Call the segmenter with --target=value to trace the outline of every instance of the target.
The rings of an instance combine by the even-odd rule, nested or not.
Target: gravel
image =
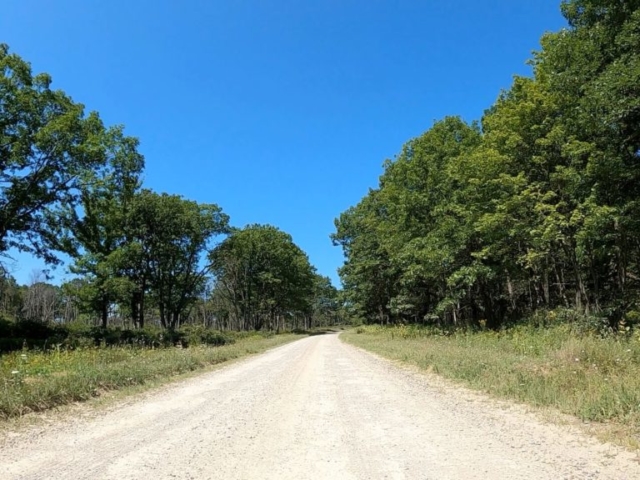
[[[306,338],[216,370],[161,389],[94,415],[63,419],[44,429],[21,429],[4,436],[0,446],[0,479],[13,479],[429,479],[640,479],[640,467],[634,454],[611,445],[601,443],[573,428],[547,424],[520,406],[512,406],[443,382],[437,377],[401,367],[341,342],[336,334]]]

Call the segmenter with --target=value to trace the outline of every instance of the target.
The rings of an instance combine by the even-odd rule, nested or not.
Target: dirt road
[[[39,434],[29,431],[5,440],[0,447],[0,479],[10,479],[358,479],[640,479],[640,468],[634,456],[560,427],[545,425],[519,407],[505,408],[484,397],[444,385],[436,379],[403,369],[343,343],[334,334],[307,338],[213,372],[187,380],[88,419],[65,420]]]

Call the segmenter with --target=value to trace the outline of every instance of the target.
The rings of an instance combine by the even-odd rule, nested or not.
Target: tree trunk
[[[168,328],[168,324],[167,321],[165,314],[165,308],[163,303],[162,302],[159,304],[160,318],[161,324],[163,328]]]
[[[109,302],[104,297],[101,305],[102,309],[101,314],[101,324],[102,328],[107,328],[108,319],[109,307]]]

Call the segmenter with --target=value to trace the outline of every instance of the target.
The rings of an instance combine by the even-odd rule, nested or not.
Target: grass
[[[577,335],[568,324],[548,328],[522,326],[499,332],[459,333],[446,333],[412,327],[359,327],[340,336],[347,342],[389,358],[417,366],[462,383],[466,386],[498,396],[540,407],[551,407],[585,421],[597,423],[606,428],[596,428],[601,437],[635,449],[640,448],[640,335],[605,338],[587,334]]]
[[[171,377],[252,354],[259,353],[276,346],[298,339],[301,335],[287,334],[266,336],[256,334],[240,336],[234,343],[215,347],[201,345],[188,348],[165,348],[155,349],[132,346],[110,347],[97,347],[73,349],[55,348],[45,352],[29,350],[14,352],[0,356],[0,418],[8,419],[31,412],[44,410],[74,402],[87,400],[109,391],[152,382],[160,378]]]

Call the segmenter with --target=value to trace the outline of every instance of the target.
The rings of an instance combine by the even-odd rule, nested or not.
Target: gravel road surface
[[[46,429],[31,428],[6,435],[0,444],[0,479],[297,479],[640,479],[640,466],[635,455],[598,442],[568,427],[547,425],[518,406],[508,407],[501,403],[391,363],[341,342],[336,334],[306,338],[212,372],[180,382],[86,418],[63,419]]]

